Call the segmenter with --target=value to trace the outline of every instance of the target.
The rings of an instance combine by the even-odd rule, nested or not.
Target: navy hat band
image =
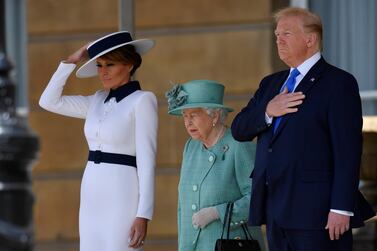
[[[88,53],[90,58],[92,58],[104,51],[115,46],[133,41],[131,35],[128,33],[123,32],[125,33],[120,33],[114,34],[103,39],[95,43],[88,48]]]

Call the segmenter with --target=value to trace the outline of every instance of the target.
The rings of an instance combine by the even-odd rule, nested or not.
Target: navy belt
[[[88,161],[93,161],[95,164],[104,163],[116,164],[132,166],[136,168],[137,167],[136,162],[136,157],[134,156],[124,154],[108,153],[97,150],[95,151],[89,151]]]

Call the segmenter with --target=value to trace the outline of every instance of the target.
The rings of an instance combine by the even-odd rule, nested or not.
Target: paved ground
[[[354,231],[354,244],[353,251],[377,251],[377,221],[366,224],[366,227]],[[146,243],[143,251],[177,251],[177,245],[176,238],[172,237],[173,238],[148,240]],[[78,251],[78,242],[72,241],[73,242],[47,243],[38,243],[34,249],[34,251]]]
[[[50,243],[39,243],[35,246],[34,251],[78,251],[79,247],[78,242],[74,241],[70,242]],[[177,243],[175,239],[160,239],[156,240],[151,240],[147,241],[144,247],[143,251],[177,251]]]

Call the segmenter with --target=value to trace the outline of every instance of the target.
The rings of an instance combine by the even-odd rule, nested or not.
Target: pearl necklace
[[[226,126],[222,125],[221,124],[221,129],[216,138],[211,145],[207,146],[204,143],[204,145],[207,149],[217,144],[218,140],[223,136],[226,130]]]

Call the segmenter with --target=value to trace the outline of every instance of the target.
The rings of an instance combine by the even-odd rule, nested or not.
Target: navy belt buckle
[[[94,150],[94,163],[96,164],[100,164],[102,159],[102,152],[100,150],[96,150],[95,152]]]

